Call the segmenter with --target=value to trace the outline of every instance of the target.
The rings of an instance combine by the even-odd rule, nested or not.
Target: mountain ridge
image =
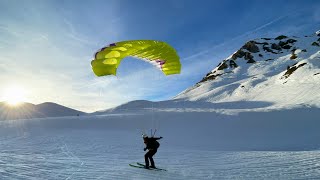
[[[24,102],[16,106],[13,106],[9,105],[5,102],[0,102],[0,120],[6,120],[25,119],[40,118],[53,117],[74,116],[78,116],[88,114],[83,112],[55,103],[51,102],[46,102],[39,104],[36,105],[31,103]]]

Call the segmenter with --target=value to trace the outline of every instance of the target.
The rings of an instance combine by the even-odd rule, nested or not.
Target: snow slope
[[[133,113],[108,114],[93,116],[54,118],[5,121],[0,122],[0,141],[1,145],[0,160],[0,179],[119,179],[175,179],[179,180],[194,179],[320,179],[319,153],[320,123],[318,119],[320,110],[311,108],[272,112],[248,112],[235,115],[225,115],[213,112],[181,112],[149,111]],[[165,137],[160,141],[161,145],[155,157],[156,166],[169,170],[165,172],[145,170],[129,167],[128,163],[143,162],[144,148],[141,133],[149,131],[153,124],[157,124],[158,134]]]

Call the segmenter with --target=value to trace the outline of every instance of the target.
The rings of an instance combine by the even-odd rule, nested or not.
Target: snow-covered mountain
[[[53,117],[74,116],[83,115],[86,113],[79,111],[54,103],[48,102],[36,105],[29,103],[23,103],[17,106],[11,106],[7,104],[4,102],[0,102],[0,120],[15,119],[27,119],[36,118]]]
[[[246,43],[237,51],[220,63],[199,82],[194,86],[182,92],[173,99],[177,100],[200,101],[218,103],[225,102],[251,102],[270,103],[269,108],[285,108],[299,106],[311,106],[320,107],[320,34],[319,31],[313,35],[301,37],[289,37],[282,35],[275,38],[262,38],[253,40]]]

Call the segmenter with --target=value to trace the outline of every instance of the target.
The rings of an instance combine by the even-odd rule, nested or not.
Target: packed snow
[[[1,142],[0,163],[0,173],[1,179],[182,179],[306,179],[320,179],[320,173],[320,141],[319,120],[320,110],[316,108],[306,108],[286,110],[275,112],[247,112],[230,115],[213,112],[193,112],[190,107],[185,109],[178,109],[174,108],[170,111],[157,110],[153,109],[141,110],[137,112],[131,111],[116,114],[63,118],[53,118],[7,121],[2,121],[0,125]],[[155,157],[156,167],[167,169],[167,171],[155,171],[135,168],[128,166],[129,163],[144,162],[144,145],[140,134],[145,133],[150,134],[150,128],[157,128],[156,135],[165,137],[160,140],[161,145]]]

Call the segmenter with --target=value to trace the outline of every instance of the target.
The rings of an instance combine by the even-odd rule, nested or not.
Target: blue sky
[[[109,108],[133,100],[142,99],[154,101],[170,99],[182,91],[198,82],[222,60],[238,49],[248,40],[261,37],[274,37],[281,34],[290,35],[309,35],[320,29],[320,1],[306,0],[302,1],[286,0],[288,1],[274,0],[267,1],[251,0],[238,1],[224,0],[219,1],[211,0],[164,0],[160,1],[152,0],[139,0],[135,1],[127,0],[80,1],[72,0],[0,0],[0,93],[9,86],[17,84],[26,90],[26,101],[37,104],[50,101],[80,110],[88,112]],[[152,39],[164,41],[176,48],[181,59],[182,71],[181,75],[165,76],[153,66],[145,62],[130,58],[123,59],[119,68],[117,76],[96,77],[92,72],[90,64],[95,52],[105,45],[118,41],[135,39]]]

